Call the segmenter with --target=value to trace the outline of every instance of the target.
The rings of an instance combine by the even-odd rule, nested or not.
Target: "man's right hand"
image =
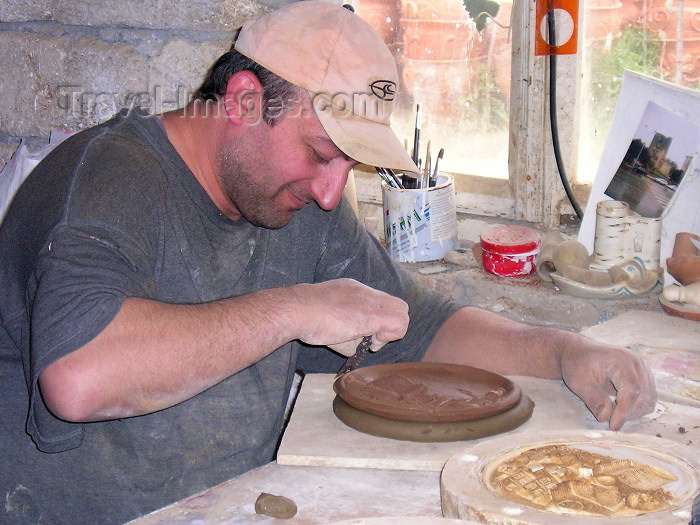
[[[352,356],[363,336],[373,335],[372,351],[377,351],[388,342],[400,339],[405,335],[409,323],[408,305],[402,300],[351,279],[338,279],[315,284],[304,284],[295,287],[301,306],[299,313],[304,316],[299,322],[300,332],[298,339],[308,344],[317,345],[324,345],[345,356]]]

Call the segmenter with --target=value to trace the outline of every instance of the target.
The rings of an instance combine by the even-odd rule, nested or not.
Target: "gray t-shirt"
[[[6,515],[13,523],[36,522],[39,516],[51,523],[118,523],[160,507],[272,460],[284,423],[284,409],[295,371],[336,373],[345,359],[324,348],[312,348],[293,341],[206,391],[171,408],[143,416],[88,424],[72,424],[53,417],[44,404],[37,384],[39,374],[54,361],[89,342],[113,319],[125,298],[133,296],[180,304],[203,303],[267,288],[350,277],[408,301],[412,320],[406,337],[367,357],[362,365],[420,359],[441,323],[458,308],[447,298],[422,287],[390,260],[381,245],[361,227],[346,201],[329,213],[310,203],[280,230],[255,227],[244,220],[232,221],[219,212],[174,149],[157,119],[137,111],[123,112],[109,122],[73,136],[57,147],[33,172],[19,190],[0,228],[0,288],[6,292],[0,304],[0,380],[4,391],[0,401],[1,484]],[[274,331],[275,320],[260,328]]]

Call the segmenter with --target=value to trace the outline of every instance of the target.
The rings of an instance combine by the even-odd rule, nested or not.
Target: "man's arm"
[[[425,361],[446,362],[467,365],[489,370],[504,375],[527,375],[546,378],[562,379],[571,390],[580,397],[599,421],[608,421],[611,429],[618,430],[626,420],[637,418],[653,410],[656,402],[656,392],[653,377],[641,357],[631,351],[600,343],[577,333],[519,323],[490,312],[473,308],[462,308],[450,317],[440,329],[424,357]],[[612,402],[610,396],[616,396]]]
[[[317,284],[306,284],[261,291],[238,297],[198,305],[176,305],[135,298],[128,298],[109,325],[89,343],[52,363],[40,374],[40,388],[46,404],[57,416],[70,421],[92,421],[135,416],[167,408],[192,397],[261,359],[287,342],[298,339],[313,345],[326,345],[345,355],[352,355],[359,340],[366,335],[374,335],[373,351],[387,342],[404,336],[408,323],[408,307],[404,301],[349,279],[340,279]]]

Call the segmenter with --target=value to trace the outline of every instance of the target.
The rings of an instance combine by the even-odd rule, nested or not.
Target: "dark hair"
[[[233,74],[242,71],[251,71],[259,80],[263,89],[262,98],[263,109],[262,118],[270,125],[274,125],[285,112],[279,110],[284,107],[289,101],[297,98],[301,88],[283,79],[265,68],[253,60],[237,51],[232,46],[230,50],[219,57],[209,70],[203,82],[194,94],[194,98],[206,101],[215,101],[225,95],[228,81]]]

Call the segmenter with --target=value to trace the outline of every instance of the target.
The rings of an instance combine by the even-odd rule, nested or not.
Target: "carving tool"
[[[364,337],[357,347],[355,354],[349,357],[336,376],[337,377],[353,370],[354,370],[370,349],[372,340],[372,336],[370,335]]]

